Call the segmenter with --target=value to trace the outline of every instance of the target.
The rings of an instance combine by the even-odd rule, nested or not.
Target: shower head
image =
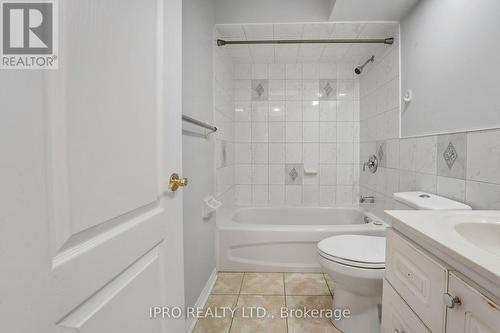
[[[374,56],[374,55],[366,61],[363,65],[356,67],[354,71],[355,71],[356,74],[360,75],[362,72],[365,66],[370,62],[374,62],[375,57]]]

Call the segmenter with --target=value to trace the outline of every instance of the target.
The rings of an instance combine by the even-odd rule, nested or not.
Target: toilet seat
[[[358,268],[371,269],[385,269],[385,237],[381,237],[360,235],[340,235],[327,238],[318,243],[318,248],[320,256],[327,260],[340,264]]]

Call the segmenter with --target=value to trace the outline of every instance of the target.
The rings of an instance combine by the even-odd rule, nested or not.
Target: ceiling
[[[217,38],[229,40],[257,40],[280,39],[298,39],[357,38],[381,38],[394,37],[398,41],[399,23],[330,23],[280,24],[230,24],[216,25],[216,32]],[[221,47],[231,58],[234,63],[265,63],[326,62],[347,63],[351,64],[363,62],[372,55],[381,54],[390,47],[397,47],[397,42],[392,46],[381,44],[321,44],[239,45],[229,45]]]
[[[416,5],[419,0],[334,0],[333,8],[330,17],[330,21],[399,21],[405,17],[412,8]]]

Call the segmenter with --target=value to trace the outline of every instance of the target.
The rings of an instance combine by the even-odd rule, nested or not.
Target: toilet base
[[[347,333],[380,333],[381,321],[380,322],[381,306],[381,297],[365,296],[354,294],[344,289],[339,285],[337,283],[335,290],[332,307],[333,310],[340,309],[350,309],[350,317],[337,320],[332,320],[333,325],[342,332]]]

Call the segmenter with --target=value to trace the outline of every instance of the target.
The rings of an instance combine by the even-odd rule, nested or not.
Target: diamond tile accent
[[[252,93],[251,91],[252,96],[252,100],[257,101],[264,101],[268,100],[269,96],[269,84],[268,80],[252,80],[252,87],[251,85]]]
[[[378,158],[381,161],[383,159],[384,155],[383,145],[380,145],[378,151],[377,150]]]
[[[265,90],[262,85],[262,84],[259,83],[256,88],[257,89],[255,89],[259,97],[261,97]]]
[[[331,83],[327,83],[323,89],[328,97],[329,96],[332,94],[333,90],[333,89],[330,84]]]
[[[302,185],[303,183],[303,165],[301,164],[286,164],[285,169],[285,184],[288,185]]]
[[[323,100],[336,100],[337,90],[337,80],[331,79],[322,79],[319,81],[320,93],[320,99]]]
[[[443,154],[444,159],[449,169],[451,169],[453,166],[455,162],[458,157],[458,154],[452,142],[449,142],[449,144]]]

